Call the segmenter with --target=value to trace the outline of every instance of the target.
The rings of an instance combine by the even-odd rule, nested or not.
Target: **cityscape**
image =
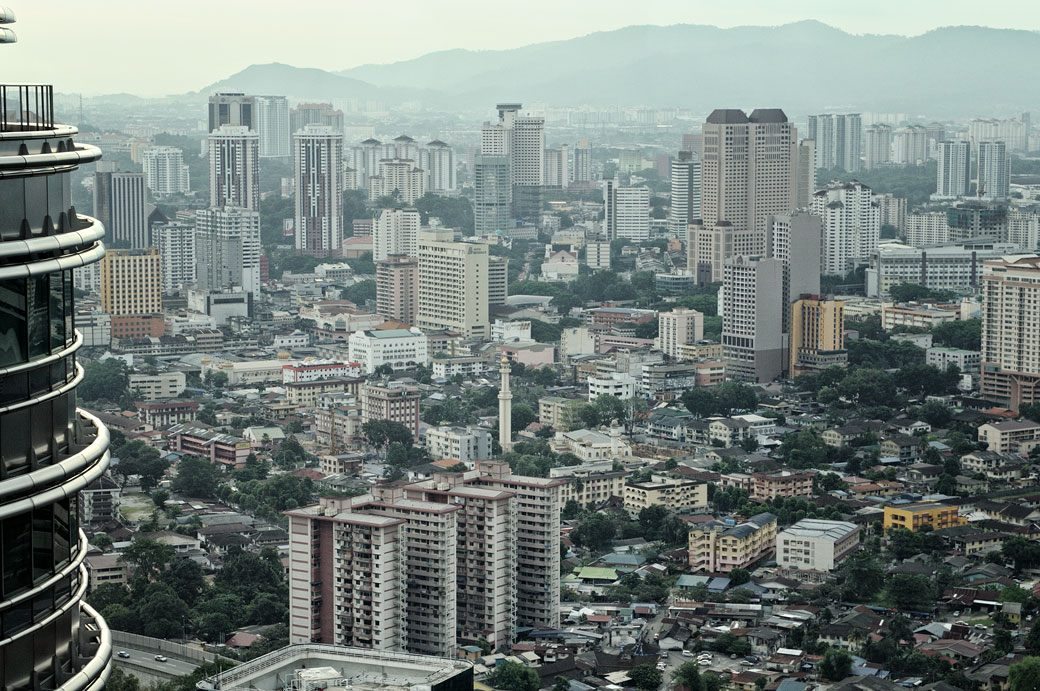
[[[92,34],[71,45],[59,6],[0,7],[0,49],[12,77],[0,84],[0,689],[7,691],[699,691],[1040,691],[1040,127],[1035,129],[1040,10],[1004,7],[878,6],[876,16],[830,3],[809,18],[753,0],[747,11],[664,1],[642,10],[608,0],[599,13],[533,0],[526,15],[480,32],[465,0],[387,8],[309,0],[298,7],[253,3],[279,36],[260,39],[256,15],[233,28],[226,5],[180,7],[167,23],[147,2],[128,11],[101,2]],[[341,31],[341,52],[315,58],[329,31]],[[373,51],[369,32],[377,26],[397,33]],[[226,38],[205,61],[193,52]]]

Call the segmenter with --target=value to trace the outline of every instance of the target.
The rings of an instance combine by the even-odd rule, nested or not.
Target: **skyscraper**
[[[343,173],[343,135],[341,130],[321,125],[309,124],[294,134],[295,212],[295,230],[296,248],[298,252],[318,257],[337,256],[340,252],[343,235],[343,210],[341,177]]]
[[[210,96],[208,107],[208,131],[212,132],[224,125],[241,126],[254,131],[257,126],[254,117],[254,97],[238,92],[219,92]]]
[[[148,187],[157,198],[184,193],[190,189],[190,181],[188,167],[183,161],[183,154],[180,148],[163,146],[146,148],[142,153],[142,165]]]
[[[180,288],[194,283],[196,279],[196,259],[195,226],[190,224],[168,223],[156,225],[152,231],[152,245],[159,249],[163,292],[168,294],[177,292]]]
[[[604,217],[603,226],[604,234],[610,240],[623,238],[638,243],[649,239],[650,233],[649,207],[650,195],[649,188],[645,186],[621,187],[616,177],[613,181],[603,181]]]
[[[815,193],[811,205],[811,212],[822,219],[823,231],[823,251],[822,272],[827,275],[843,275],[855,268],[855,262],[865,262],[870,252],[876,248],[880,237],[880,206],[874,201],[871,188],[856,181],[847,183],[833,183]]]
[[[753,382],[769,382],[780,376],[785,368],[786,333],[783,326],[789,307],[786,303],[788,272],[786,265],[778,259],[737,255],[726,260],[722,291],[723,315],[722,341],[727,377],[735,380]]]
[[[659,335],[657,341],[659,349],[673,359],[680,359],[681,346],[694,343],[703,339],[703,314],[696,310],[676,307],[671,312],[659,312]]]
[[[811,139],[801,139],[798,144],[797,159],[796,202],[795,209],[808,209],[812,196],[816,190],[816,179],[817,169],[815,163],[815,141]]]
[[[140,248],[149,246],[148,228],[146,213],[146,181],[144,173],[128,172],[120,172],[117,163],[98,163],[94,177],[93,200],[95,217],[107,228],[110,245],[118,247]]]
[[[898,130],[892,135],[891,162],[898,165],[922,165],[929,157],[929,137],[927,128],[919,125],[909,125]]]
[[[286,97],[282,96],[255,96],[256,130],[259,136],[259,157],[264,158],[289,158],[291,149],[290,144],[289,110]]]
[[[421,223],[419,212],[413,208],[406,209],[381,209],[374,225],[373,240],[373,261],[383,261],[390,255],[402,255],[416,258],[418,250],[418,234]]]
[[[870,170],[890,163],[892,159],[892,127],[885,124],[876,124],[867,129],[864,168]]]
[[[259,136],[244,126],[222,125],[217,129],[209,134],[210,184],[210,207],[234,206],[259,212]]]
[[[981,393],[984,398],[998,401],[1009,409],[1016,411],[1025,403],[1040,403],[1040,281],[1040,256],[1009,257],[985,261],[983,265],[982,284],[982,324]]]
[[[510,180],[512,187],[512,216],[523,218],[538,218],[542,209],[542,189],[544,185],[544,162],[545,152],[544,117],[519,116],[520,103],[504,103],[497,106],[498,122],[485,122],[481,129],[481,156],[508,156]]]
[[[397,255],[389,255],[385,259],[376,261],[376,300],[377,312],[389,320],[397,320],[413,325],[416,320],[418,301],[418,260],[415,256]]]
[[[439,193],[455,193],[457,185],[454,153],[451,147],[443,141],[434,140],[429,142],[419,150],[419,168],[423,170],[425,177],[425,187],[427,191]]]
[[[474,168],[474,218],[475,234],[479,236],[493,234],[500,230],[515,226],[512,215],[512,187],[510,182],[508,157],[504,155],[486,155],[482,153],[476,156]]]
[[[934,197],[938,199],[953,199],[967,195],[969,191],[971,172],[971,143],[962,139],[957,141],[944,141],[939,143],[938,156],[936,192]]]
[[[452,230],[420,231],[418,246],[419,271],[418,278],[418,307],[416,326],[430,330],[451,330],[460,332],[465,338],[483,337],[489,334],[488,306],[489,274],[488,248],[486,244],[478,243],[456,242]]]
[[[52,86],[46,85],[0,86],[8,109],[0,123],[5,175],[0,178],[0,250],[5,260],[0,272],[0,387],[5,393],[0,419],[0,436],[3,473],[0,477],[0,546],[3,564],[0,603],[5,627],[0,645],[0,686],[19,691],[41,689],[101,691],[109,676],[112,649],[108,625],[85,600],[87,539],[80,527],[80,492],[101,477],[109,465],[109,433],[100,420],[76,406],[76,385],[83,370],[74,360],[80,342],[73,327],[74,303],[71,267],[97,262],[104,253],[104,228],[97,220],[74,213],[69,179],[78,165],[96,161],[102,154],[96,147],[72,143],[77,128],[54,123]]]
[[[861,142],[862,134],[861,115],[857,114],[834,114],[812,115],[808,117],[808,138],[816,141],[817,167],[829,169],[836,168],[850,172],[854,172],[860,169]]]
[[[989,200],[1006,200],[1010,193],[1010,163],[1005,142],[1001,141],[980,141],[978,145],[978,197]]]
[[[293,134],[304,128],[309,124],[331,127],[342,134],[344,130],[344,117],[342,111],[335,109],[330,103],[302,103],[290,111],[289,131]]]
[[[569,185],[571,177],[570,149],[566,144],[558,148],[545,150],[545,168],[544,181],[546,187],[557,188],[564,188]]]
[[[385,196],[391,196],[406,204],[412,204],[425,194],[424,180],[425,176],[424,171],[417,168],[415,160],[396,158],[381,159],[378,163],[378,174],[369,176],[368,180],[369,190],[369,200],[374,201]]]
[[[574,149],[574,160],[572,168],[572,181],[580,186],[588,183],[592,180],[591,165],[591,150],[587,140],[581,140]]]
[[[112,316],[155,314],[162,312],[162,282],[161,261],[159,250],[155,248],[143,248],[141,249],[121,249],[109,250],[101,261],[101,309]]]
[[[671,180],[671,192],[669,218],[669,230],[680,238],[684,238],[689,224],[694,218],[700,218],[701,177],[700,162],[691,151],[680,151],[670,164]]]
[[[215,292],[238,288],[258,295],[260,284],[260,213],[236,207],[225,207],[199,210],[196,214],[196,233],[197,285],[200,290]]]

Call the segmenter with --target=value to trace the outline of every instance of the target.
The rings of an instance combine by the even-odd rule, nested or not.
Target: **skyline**
[[[611,0],[598,4],[592,13],[587,2],[563,5],[537,0],[507,22],[474,22],[485,11],[476,0],[459,0],[433,5],[414,3],[402,10],[397,6],[368,6],[361,18],[348,13],[331,0],[314,0],[292,17],[275,17],[279,32],[274,39],[255,40],[271,32],[271,13],[255,11],[257,4],[238,0],[205,6],[205,21],[193,21],[194,13],[183,9],[172,17],[128,0],[114,0],[91,8],[92,51],[76,64],[60,66],[63,57],[54,45],[73,45],[82,39],[77,21],[60,21],[78,14],[82,6],[69,0],[56,0],[45,5],[16,5],[18,43],[7,49],[14,81],[52,83],[58,75],[57,91],[95,95],[125,93],[151,97],[191,93],[254,64],[276,62],[334,72],[364,65],[401,62],[444,50],[500,50],[562,40],[639,25],[777,26],[812,19],[852,34],[919,35],[940,27],[967,25],[1040,31],[1040,7],[1024,7],[1012,0],[997,0],[983,7],[961,0],[950,3],[921,2],[908,9],[896,0],[886,0],[861,9],[808,0],[777,7],[760,0],[738,10],[728,7],[695,7],[669,0],[646,6]],[[155,55],[155,59],[126,60],[126,54]],[[992,21],[994,16],[1004,13],[1009,22]],[[223,46],[219,52],[205,50],[218,42]],[[228,33],[220,27],[239,26],[240,30]]]

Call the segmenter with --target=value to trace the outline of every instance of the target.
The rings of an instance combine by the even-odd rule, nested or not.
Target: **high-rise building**
[[[823,242],[822,222],[820,217],[805,211],[799,211],[793,214],[769,217],[769,256],[783,262],[788,269],[788,294],[784,297],[787,304],[802,294],[816,294],[820,293],[822,266]]]
[[[984,398],[995,400],[1017,412],[1023,403],[1040,403],[1040,300],[1040,256],[1012,256],[983,262],[981,392]]]
[[[947,213],[942,211],[910,213],[907,217],[905,238],[908,245],[918,248],[941,245],[945,245],[950,239],[950,232]]]
[[[754,232],[745,228],[739,228],[727,221],[720,221],[711,227],[706,226],[702,220],[696,219],[688,225],[687,238],[687,261],[688,269],[693,275],[697,285],[723,281],[725,260],[733,256],[753,254],[762,244]]]
[[[485,122],[481,130],[481,156],[507,156],[509,162],[513,215],[522,218],[539,218],[542,210],[542,189],[544,185],[545,152],[544,117],[519,116],[520,103],[505,103],[497,105],[498,121],[494,123]]]
[[[163,292],[167,294],[175,293],[183,287],[193,284],[196,279],[196,259],[195,226],[190,224],[168,223],[156,225],[152,230],[153,246],[159,250]]]
[[[890,193],[884,194],[878,194],[874,193],[874,200],[879,206],[881,226],[888,225],[896,228],[899,234],[903,234],[906,229],[907,205],[907,199],[903,197],[897,197]]]
[[[407,135],[402,134],[392,140],[391,145],[393,148],[393,158],[408,160],[415,162],[419,160],[420,152],[419,146],[415,139]]]
[[[369,193],[369,200],[374,201],[385,196],[395,197],[405,204],[412,204],[425,194],[425,173],[416,167],[415,160],[410,159],[391,158],[378,161],[377,175],[370,175],[368,179]]]
[[[434,140],[427,143],[425,147],[419,150],[419,167],[424,173],[426,191],[437,193],[455,193],[457,186],[454,153],[451,147],[443,141]]]
[[[844,301],[826,300],[814,295],[802,295],[791,305],[790,334],[788,376],[796,376],[807,371],[820,371],[832,366],[845,367],[848,359],[844,343]]]
[[[343,173],[343,131],[322,125],[308,124],[293,135],[295,187],[295,246],[299,253],[321,257],[339,255],[343,236],[343,210],[341,177]]]
[[[983,141],[1003,141],[1009,151],[1025,151],[1027,147],[1026,123],[1019,119],[975,119],[968,123],[969,138],[976,146]]]
[[[836,168],[850,172],[858,171],[861,165],[860,158],[861,154],[862,126],[860,113],[854,114],[832,114],[812,115],[808,116],[808,138],[816,141],[816,155],[817,167],[829,169]]]
[[[196,214],[196,236],[197,286],[202,291],[217,292],[238,288],[255,295],[259,295],[261,254],[259,213],[236,207],[201,209]]]
[[[515,223],[512,216],[512,187],[510,182],[508,157],[503,155],[490,155],[478,154],[476,158],[474,168],[474,222],[475,234],[479,236],[494,234],[503,229],[513,227]]]
[[[76,406],[76,385],[83,370],[74,362],[79,343],[73,323],[75,313],[71,267],[97,262],[104,252],[104,228],[97,220],[74,213],[70,179],[78,165],[94,162],[102,155],[97,147],[73,143],[77,128],[54,123],[51,85],[3,85],[7,110],[0,122],[4,176],[0,178],[0,254],[5,258],[0,273],[0,368],[0,387],[5,393],[0,419],[0,436],[3,473],[0,477],[0,537],[3,563],[0,602],[5,629],[0,644],[0,687],[20,691],[40,689],[99,691],[105,687],[110,671],[112,649],[107,623],[85,600],[87,539],[81,528],[81,492],[104,475],[109,463],[109,433],[100,420]]]
[[[1007,218],[1007,240],[1023,252],[1033,253],[1040,250],[1040,214],[1034,211],[1013,207],[1008,209]]]
[[[659,325],[658,348],[670,357],[676,359],[680,359],[681,346],[695,343],[703,339],[703,314],[697,310],[680,308],[676,308],[669,312],[660,312],[659,317]]]
[[[148,228],[146,206],[146,181],[144,173],[118,171],[118,164],[100,162],[94,174],[93,198],[94,214],[106,229],[110,245],[116,247],[142,248],[149,246]]]
[[[648,240],[650,235],[650,192],[647,186],[621,187],[616,177],[615,179],[603,181],[604,218],[603,225],[603,233],[610,240],[624,238],[636,243]]]
[[[816,192],[811,205],[811,212],[822,218],[823,232],[823,255],[822,270],[825,275],[844,275],[855,267],[856,262],[865,261],[871,251],[877,247],[880,231],[880,207],[874,202],[871,188],[854,181],[846,183],[835,182]]]
[[[889,164],[892,159],[892,127],[885,124],[874,124],[866,130],[866,139],[864,169],[871,170]]]
[[[368,380],[362,385],[360,393],[363,423],[375,420],[387,420],[400,423],[408,429],[417,441],[419,437],[419,405],[420,393],[417,387],[408,385],[401,381],[377,380]]]
[[[418,303],[418,260],[415,256],[397,255],[389,255],[383,259],[376,261],[376,298],[377,312],[388,319],[414,324],[416,320]]]
[[[929,146],[928,131],[925,127],[917,125],[910,125],[899,129],[892,134],[891,160],[893,164],[914,166],[921,165],[929,159]]]
[[[289,158],[291,151],[289,112],[288,102],[285,96],[255,96],[255,129],[259,136],[259,157],[264,158]]]
[[[155,248],[109,250],[101,262],[101,309],[112,316],[155,314],[162,312],[162,283],[161,260],[159,250]]]
[[[978,145],[978,197],[990,200],[1007,200],[1010,193],[1010,163],[1005,142],[1001,141],[980,141]]]
[[[556,188],[564,188],[568,186],[572,177],[571,170],[570,148],[563,144],[560,148],[546,149],[544,156],[545,167],[544,178],[545,187]]]
[[[691,151],[699,160],[702,155],[703,151],[703,135],[696,133],[684,133],[681,138],[680,150],[687,151]]]
[[[295,108],[291,109],[289,117],[289,130],[292,135],[311,124],[329,127],[342,134],[344,130],[344,116],[342,111],[335,109],[330,103],[301,103]]]
[[[384,260],[391,255],[403,255],[416,258],[418,249],[418,237],[421,221],[419,212],[413,208],[406,209],[382,209],[375,222],[373,236],[373,260],[378,261]]]
[[[244,126],[224,125],[210,133],[208,141],[210,166],[210,207],[234,206],[241,207],[254,211],[259,211],[260,188],[259,181],[259,139],[257,134]]]
[[[236,92],[219,92],[210,96],[208,106],[208,131],[212,132],[224,125],[241,126],[254,131],[257,125],[254,116],[254,97]]]
[[[780,376],[786,365],[785,357],[786,339],[784,324],[789,307],[786,301],[788,273],[786,265],[779,259],[737,255],[726,260],[722,291],[723,316],[722,343],[727,377],[740,381],[757,382],[769,382]]]
[[[488,245],[478,243],[455,242],[453,231],[420,231],[418,246],[419,271],[418,282],[419,297],[416,325],[423,329],[459,331],[465,338],[484,337],[489,333],[488,307],[489,281]]]
[[[488,272],[488,307],[505,305],[508,294],[508,257],[496,256],[489,255]]]
[[[190,180],[188,167],[183,161],[183,153],[180,148],[166,146],[145,148],[141,154],[143,169],[148,187],[157,198],[186,193],[190,188]]]
[[[969,141],[960,140],[939,142],[938,153],[937,180],[935,198],[942,199],[953,199],[967,195],[969,191],[971,175],[971,146]]]
[[[811,139],[801,139],[798,144],[797,159],[796,202],[795,209],[808,209],[813,194],[816,190],[816,179],[817,169],[815,163],[815,141]]]
[[[669,220],[669,230],[680,238],[684,238],[689,224],[693,220],[700,217],[700,199],[701,195],[700,182],[700,161],[689,151],[680,151],[677,157],[670,162],[671,190]]]
[[[587,140],[581,140],[574,149],[574,160],[572,168],[572,181],[579,185],[584,185],[592,181],[591,162],[591,149]]]
[[[1011,244],[987,238],[978,238],[955,244],[946,244],[917,248],[891,241],[882,243],[871,255],[866,273],[866,294],[870,297],[883,297],[888,295],[892,287],[905,283],[914,283],[936,291],[945,290],[978,293],[982,282],[983,261],[998,258],[1015,253],[1017,248]]]
[[[1001,203],[990,203],[973,199],[956,203],[948,208],[946,213],[949,238],[950,242],[959,242],[982,237],[987,237],[1002,240],[1008,236],[1008,205]]]

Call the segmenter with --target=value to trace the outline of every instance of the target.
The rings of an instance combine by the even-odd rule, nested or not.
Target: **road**
[[[121,647],[115,647],[113,654],[113,661],[117,664],[127,664],[129,668],[144,667],[156,674],[167,674],[173,676],[180,676],[192,673],[198,667],[195,663],[183,661],[169,656],[167,662],[161,662],[154,659],[156,653],[136,650],[131,648]],[[119,657],[118,652],[125,652],[129,654],[129,658]]]
[[[711,666],[698,666],[701,674],[713,672],[717,674],[729,673],[736,674],[751,668],[740,664],[742,658],[732,659],[727,655],[720,653],[714,653]],[[672,672],[686,662],[696,662],[696,657],[683,657],[681,650],[667,651],[669,657],[664,660],[666,666],[662,673],[665,681],[670,687]],[[648,621],[647,634],[651,640],[655,634],[662,633],[662,621],[667,614],[667,606],[663,606],[658,609],[658,614]]]

